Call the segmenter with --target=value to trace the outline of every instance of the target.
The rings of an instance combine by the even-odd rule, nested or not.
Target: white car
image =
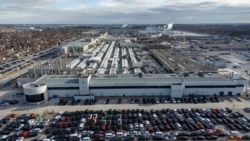
[[[34,123],[35,120],[34,119],[30,119],[29,121],[28,119],[28,122],[30,125]]]
[[[50,119],[43,119],[42,122],[47,122],[48,124],[49,120]]]
[[[21,130],[24,126],[24,124],[20,124],[18,128],[14,129],[17,131]]]
[[[127,136],[127,134],[122,132],[117,132],[116,135],[117,138],[123,138]]]
[[[134,123],[134,128],[135,130],[139,130],[139,124],[138,123]]]
[[[86,121],[86,118],[82,118],[81,121],[83,123],[87,122]]]
[[[41,141],[54,141],[56,140],[50,139],[44,139]]]
[[[61,118],[61,115],[58,115],[53,119],[58,120]]]
[[[79,130],[83,130],[84,128],[84,123],[81,123],[78,128]]]
[[[105,139],[113,139],[115,136],[115,134],[111,133],[105,133]]]
[[[163,133],[161,132],[156,132],[152,134],[154,135],[152,136],[157,137],[163,137]]]
[[[81,141],[91,141],[91,138],[89,137],[84,137],[79,140]]]
[[[4,140],[9,136],[6,135],[0,135],[0,140]]]
[[[33,132],[40,133],[42,130],[39,128],[34,128],[29,132]]]
[[[237,131],[230,131],[227,133],[229,137],[231,135],[235,136],[239,135],[239,132]]]
[[[160,102],[158,98],[155,98],[155,101],[158,105]]]
[[[17,141],[24,141],[24,137],[20,137],[15,140]]]
[[[60,111],[59,114],[61,115],[66,111]]]
[[[132,137],[136,137],[138,134],[138,132],[136,131],[129,131],[128,134],[128,136]]]

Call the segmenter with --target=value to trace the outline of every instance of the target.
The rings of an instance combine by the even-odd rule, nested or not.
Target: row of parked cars
[[[39,116],[33,113],[29,114],[31,115],[24,114],[19,116],[15,114],[11,114],[5,117],[0,120],[0,128],[1,126],[0,135],[0,140],[3,141],[22,141],[27,137],[34,137],[39,135],[44,127],[48,124],[49,121],[48,120],[38,121],[36,120],[39,120]]]
[[[60,99],[58,103],[58,105],[68,105],[66,104],[70,103],[70,105],[77,105],[81,104],[81,102],[83,101],[79,100],[72,99],[71,102],[66,99]],[[97,99],[85,99],[84,101],[84,105],[92,105],[97,103]]]
[[[0,102],[0,106],[6,106],[18,104],[20,102],[17,100],[4,100]]]
[[[214,109],[196,108],[167,109],[156,110],[152,109],[151,110],[137,109],[125,109],[121,110],[111,109],[105,111],[101,110],[87,110],[70,112],[66,111],[62,111],[58,113],[50,120],[41,120],[37,121],[35,115],[26,115],[26,114],[19,116],[13,114],[0,120],[1,129],[0,132],[0,140],[16,140],[20,139],[21,140],[32,137],[38,138],[38,135],[44,135],[44,140],[67,141],[111,140],[115,140],[119,139],[128,140],[188,140],[215,140],[223,137],[229,139],[245,139],[250,136],[241,136],[238,132],[249,132],[250,123],[250,119],[240,112],[234,112],[229,108],[220,108]],[[231,129],[229,131],[225,131],[216,127],[218,125],[223,125]],[[38,140],[37,138],[32,141]]]
[[[115,140],[121,138],[121,139],[132,140],[136,139],[141,140],[215,140],[224,137],[232,139],[236,138],[245,139],[237,131],[247,132],[249,131],[244,129],[245,126],[249,128],[250,119],[238,112],[233,112],[230,108],[210,109],[206,109],[202,108],[198,109],[182,108],[184,109],[167,109],[155,110],[133,109],[115,110],[111,109],[106,111],[100,110],[96,111],[92,110],[88,110],[71,112],[60,112],[51,120],[49,124],[44,130],[47,139],[51,139],[61,141],[66,140],[75,141],[82,140],[100,140],[111,139]],[[216,128],[217,125],[223,125],[230,128],[230,124],[240,126],[243,128],[232,128],[229,132]]]

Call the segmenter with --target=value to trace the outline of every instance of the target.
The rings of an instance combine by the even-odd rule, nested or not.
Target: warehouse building
[[[176,50],[170,48],[162,49],[147,49],[144,44],[139,44],[132,38],[109,36],[107,35],[103,37],[90,48],[86,49],[83,54],[69,60],[69,58],[65,58],[66,62],[59,58],[55,63],[51,62],[53,67],[49,73],[42,73],[40,78],[36,82],[28,83],[23,85],[23,90],[26,97],[26,101],[31,103],[45,101],[50,97],[70,97],[76,99],[87,99],[97,96],[167,96],[176,98],[191,94],[202,95],[241,95],[246,89],[248,81],[238,73],[231,70],[219,72],[203,64],[201,64]]]
[[[222,96],[227,95],[231,96],[234,95],[240,96],[247,88],[247,80],[241,77],[241,74],[234,72],[224,71],[217,73],[206,73],[198,72],[200,73],[178,74],[163,74],[141,75],[136,76],[131,74],[125,75],[105,75],[101,76],[86,74],[78,75],[45,75],[41,77],[41,78],[34,82],[23,85],[24,93],[26,97],[26,102],[30,103],[34,103],[45,101],[50,97],[70,97],[76,99],[85,99],[90,97],[99,96],[168,96],[176,98],[191,94],[202,95],[214,95],[214,94]]]

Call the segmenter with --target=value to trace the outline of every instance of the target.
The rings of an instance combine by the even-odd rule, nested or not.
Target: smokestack
[[[169,23],[167,29],[168,30],[172,30],[173,26],[173,23]]]

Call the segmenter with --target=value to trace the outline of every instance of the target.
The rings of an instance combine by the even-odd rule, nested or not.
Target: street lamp
[[[235,104],[233,104],[232,112],[233,111],[234,113]]]

